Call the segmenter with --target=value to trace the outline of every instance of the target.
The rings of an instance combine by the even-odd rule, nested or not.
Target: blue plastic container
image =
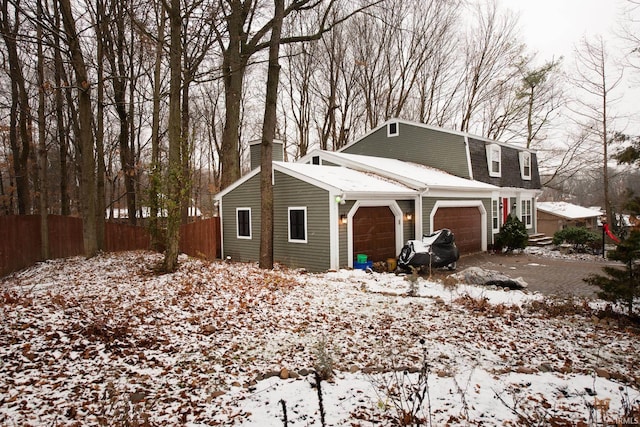
[[[355,262],[354,265],[354,269],[358,269],[365,270],[369,268],[372,268],[373,264],[373,262],[372,261],[368,261],[363,263]]]

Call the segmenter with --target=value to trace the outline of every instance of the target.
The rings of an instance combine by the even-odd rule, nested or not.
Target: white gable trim
[[[371,172],[381,176],[395,180],[414,189],[419,189],[424,187],[424,185],[421,181],[414,180],[385,171],[372,166],[364,162],[360,162],[350,159],[346,159],[341,156],[336,156],[334,153],[326,151],[320,151],[319,156],[324,160],[346,167],[363,172]]]
[[[341,190],[324,182],[318,180],[290,169],[283,165],[274,162],[273,167],[274,172],[277,171],[313,185],[320,188],[330,192],[335,191],[341,192]]]
[[[257,166],[257,168],[253,170],[249,173],[238,180],[231,185],[214,196],[214,199],[220,200],[226,195],[230,192],[234,190],[252,178],[260,173],[261,168]]]

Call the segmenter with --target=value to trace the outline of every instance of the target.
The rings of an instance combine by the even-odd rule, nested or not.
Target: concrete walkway
[[[498,271],[512,278],[522,277],[527,284],[530,291],[539,292],[546,295],[556,295],[564,297],[572,296],[581,297],[595,297],[598,289],[585,283],[582,279],[591,274],[603,274],[602,267],[608,264],[617,266],[603,259],[596,258],[588,260],[566,259],[558,259],[528,254],[499,254],[479,253],[461,257],[457,265],[457,271],[461,271],[468,267],[475,266],[490,270]]]

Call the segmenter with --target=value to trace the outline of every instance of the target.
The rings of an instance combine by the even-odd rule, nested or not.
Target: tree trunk
[[[240,50],[235,50],[235,46],[231,46],[224,54],[224,61],[223,68],[225,87],[225,122],[221,144],[221,160],[222,166],[221,189],[224,189],[241,177],[239,152],[240,136],[239,132],[240,126],[240,117],[242,97],[242,89],[246,63],[242,60]]]
[[[29,95],[26,89],[26,84],[22,69],[22,65],[17,49],[17,22],[12,23],[9,15],[8,0],[2,0],[0,14],[0,30],[4,39],[9,66],[9,76],[11,80],[11,94],[12,98],[11,113],[10,144],[11,144],[18,202],[18,211],[20,215],[30,214],[31,204],[29,186],[28,162],[33,141],[32,130],[32,116],[29,104]]]
[[[152,249],[158,250],[160,246],[160,231],[157,217],[160,206],[159,199],[161,174],[160,159],[160,116],[161,88],[162,84],[161,79],[163,45],[165,22],[165,10],[163,6],[159,6],[160,10],[158,33],[158,41],[156,47],[156,53],[153,78],[153,110],[152,114],[151,139],[152,148],[151,157],[151,164],[149,198],[150,211],[149,222]]]
[[[75,21],[69,0],[58,0],[71,56],[71,64],[75,71],[78,94],[78,106],[79,146],[81,153],[80,205],[83,219],[83,235],[85,255],[89,257],[95,256],[98,251],[96,225],[96,191],[94,145],[92,126],[91,88],[85,63],[75,25]]]
[[[169,116],[169,123],[168,134],[169,140],[167,198],[167,224],[166,247],[164,263],[164,267],[167,272],[176,271],[179,247],[181,212],[181,187],[182,183],[181,170],[181,104],[180,100],[181,90],[182,41],[181,36],[182,23],[179,0],[171,0],[171,7],[167,10],[170,24],[170,55],[169,59],[170,73]]]
[[[122,6],[117,2],[113,2],[108,13],[103,9],[101,19],[105,22],[102,35],[106,43],[104,53],[110,64],[115,108],[119,124],[118,144],[126,196],[126,200],[129,224],[136,225],[136,197],[135,188],[136,174],[133,151],[130,142],[130,124],[131,118],[128,113],[127,90],[128,81],[124,55],[125,51],[125,13]]]
[[[97,40],[97,104],[96,133],[97,169],[96,184],[97,188],[96,211],[96,220],[97,242],[98,248],[102,250],[105,248],[105,226],[106,204],[105,180],[106,170],[104,159],[104,85],[104,51],[103,46],[104,40],[103,35],[104,31],[104,6],[102,0],[97,0],[97,24],[96,28]]]
[[[275,11],[269,50],[269,60],[267,80],[266,97],[261,150],[261,238],[259,267],[265,269],[273,269],[273,198],[272,175],[273,168],[272,159],[273,141],[277,123],[277,98],[280,68],[279,61],[279,50],[284,8],[284,0],[275,0]]]
[[[183,181],[181,208],[181,223],[186,224],[189,220],[189,209],[191,201],[191,193],[192,183],[190,167],[191,142],[190,133],[189,96],[189,90],[193,77],[192,72],[186,64],[184,67],[182,87],[182,128],[181,151],[182,177]]]
[[[57,30],[53,32],[54,48],[54,60],[55,64],[54,75],[55,85],[56,89],[55,94],[55,104],[56,126],[59,148],[59,154],[60,180],[59,184],[60,198],[60,211],[61,215],[67,216],[71,214],[68,184],[68,169],[67,165],[68,147],[68,131],[65,125],[64,113],[63,72],[63,63],[62,59],[59,32]],[[60,29],[60,16],[56,2],[54,2],[55,28]]]
[[[38,54],[37,65],[38,85],[39,89],[38,104],[38,128],[39,148],[38,152],[39,168],[40,194],[39,199],[41,246],[41,257],[45,260],[49,259],[50,255],[49,250],[48,215],[47,160],[45,110],[45,100],[44,63],[43,65],[44,57],[42,39],[43,32],[41,22],[43,15],[42,1],[38,0],[37,3],[37,48]]]

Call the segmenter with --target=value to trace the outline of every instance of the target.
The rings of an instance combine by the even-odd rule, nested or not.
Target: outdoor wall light
[[[413,217],[411,213],[407,213],[405,214],[405,218],[407,221],[411,221]]]
[[[344,215],[340,215],[340,224],[346,225],[347,223],[347,216],[343,214]]]

